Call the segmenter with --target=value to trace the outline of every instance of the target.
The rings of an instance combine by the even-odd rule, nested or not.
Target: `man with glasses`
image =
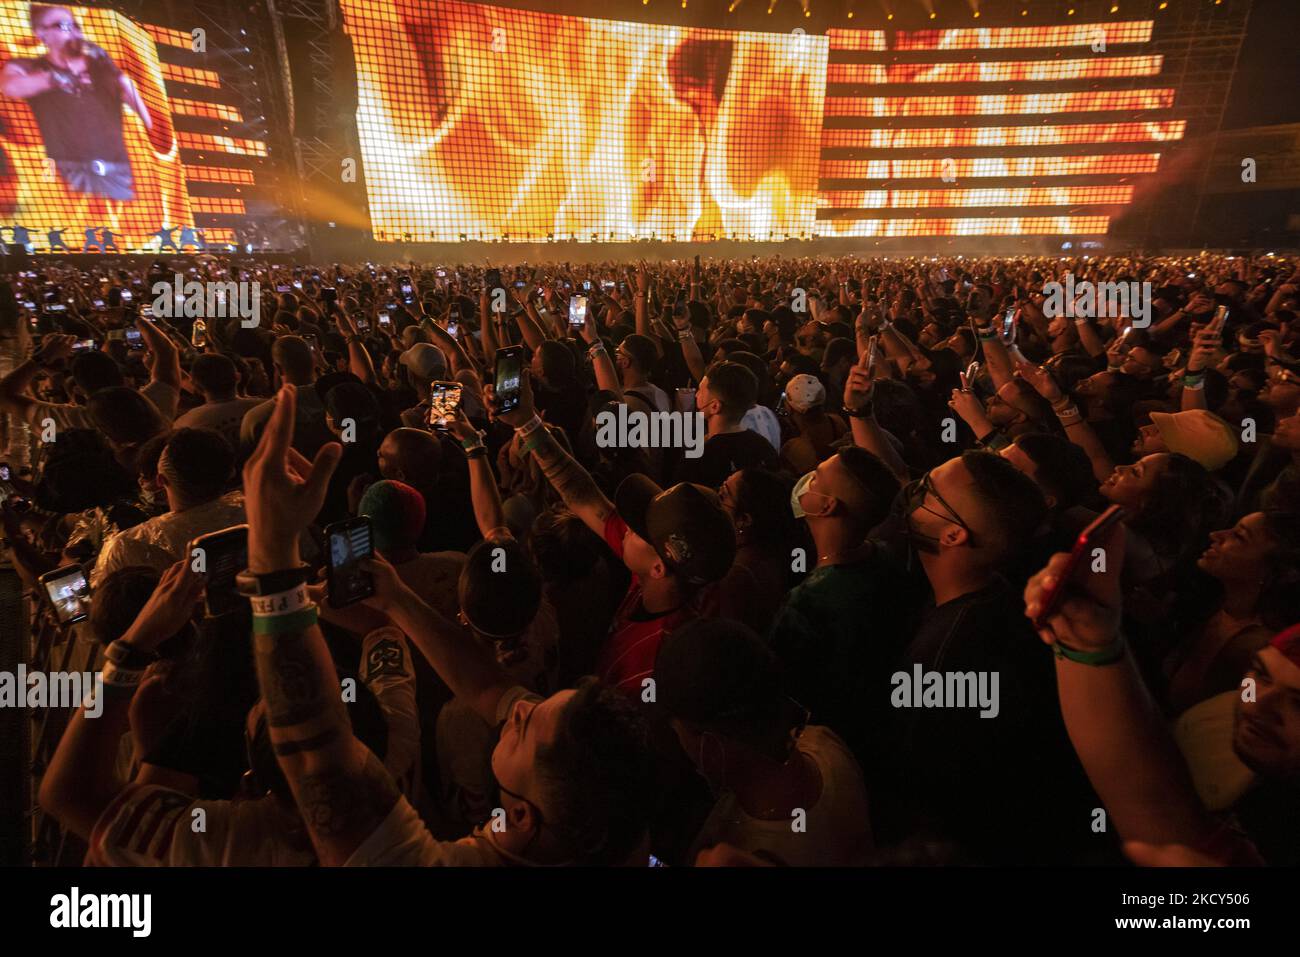
[[[895,667],[910,677],[916,673],[998,675],[997,715],[982,718],[980,709],[948,701],[926,707],[893,706],[884,735],[888,743],[887,773],[875,792],[877,837],[892,841],[917,834],[955,845],[959,852],[982,862],[1043,862],[1079,854],[1079,842],[1090,837],[1088,812],[1096,805],[1065,732],[1055,698],[1042,689],[1052,681],[1052,658],[1035,646],[1035,635],[1023,617],[1021,585],[1004,577],[1033,541],[1048,513],[1043,494],[1034,481],[1001,456],[987,451],[969,451],[944,463],[905,488],[901,497],[909,542],[933,591],[933,601]]]
[[[47,153],[68,190],[118,201],[135,200],[133,177],[123,133],[121,110],[123,103],[138,115],[146,131],[153,130],[150,112],[130,78],[114,64],[107,51],[85,39],[71,11],[63,7],[32,4],[29,18],[34,35],[46,46],[47,55],[34,59],[11,59],[0,73],[0,93],[27,101],[35,117]]]

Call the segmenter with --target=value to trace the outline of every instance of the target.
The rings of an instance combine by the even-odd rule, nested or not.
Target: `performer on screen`
[[[85,39],[72,13],[64,7],[32,4],[29,18],[34,35],[46,45],[47,55],[33,59],[13,59],[0,72],[0,93],[28,101],[40,129],[47,154],[69,190],[126,202],[136,198],[131,167],[124,140],[121,107],[124,103],[139,116],[146,130],[153,129],[150,113],[130,78],[115,65],[107,51]]]

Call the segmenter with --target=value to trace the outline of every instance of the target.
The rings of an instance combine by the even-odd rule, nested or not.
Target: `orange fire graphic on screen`
[[[704,30],[556,16],[462,3],[425,4],[416,0],[343,0],[344,13],[356,54],[359,98],[358,121],[372,221],[378,239],[540,238],[698,238],[710,235],[764,239],[811,233],[814,224],[827,50],[825,37]]]

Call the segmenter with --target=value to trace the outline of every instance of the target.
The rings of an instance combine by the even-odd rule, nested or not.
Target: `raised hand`
[[[1037,631],[1044,642],[1054,646],[1058,640],[1071,649],[1084,652],[1096,651],[1111,647],[1119,633],[1122,608],[1121,575],[1125,549],[1125,528],[1118,521],[1097,544],[1105,550],[1105,572],[1092,571],[1092,555],[1086,555],[1070,579],[1064,582],[1065,597]],[[1025,615],[1032,621],[1038,620],[1047,592],[1056,588],[1069,563],[1069,553],[1056,553],[1045,567],[1030,579],[1024,591]]]
[[[249,526],[249,569],[255,573],[284,570],[300,564],[298,545],[299,536],[315,519],[324,501],[330,479],[342,455],[342,446],[336,442],[325,443],[311,462],[291,447],[296,409],[296,391],[293,385],[285,384],[275,398],[275,405],[260,441],[243,469],[243,486],[245,490],[245,508]]]

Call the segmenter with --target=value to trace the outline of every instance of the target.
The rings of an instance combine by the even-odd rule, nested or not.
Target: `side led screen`
[[[75,252],[108,229],[121,250],[143,245],[162,226],[188,225],[194,221],[155,42],[143,27],[107,9],[0,2],[0,224],[5,227],[4,242],[47,250],[52,231]]]

